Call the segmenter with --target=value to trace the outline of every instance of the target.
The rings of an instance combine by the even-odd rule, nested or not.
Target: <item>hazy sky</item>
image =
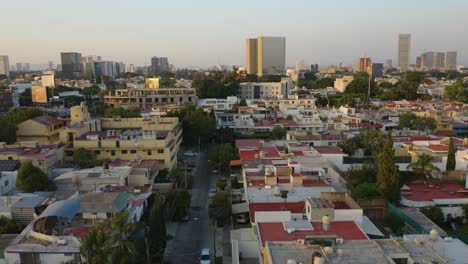
[[[2,25],[0,29],[0,54],[10,55],[10,64],[18,62],[45,63],[50,60],[60,64],[60,51],[77,51],[85,55],[91,54],[102,55],[103,59],[121,61],[140,65],[149,64],[151,56],[168,56],[171,63],[179,67],[191,65],[207,66],[220,63],[241,65],[245,64],[245,38],[261,35],[286,37],[286,55],[288,65],[293,65],[297,59],[304,59],[306,63],[335,64],[342,62],[350,64],[365,53],[378,63],[390,57],[396,65],[397,33],[412,33],[412,46],[411,63],[415,63],[415,56],[426,49],[437,51],[458,50],[458,64],[468,64],[468,0],[258,0],[81,0],[0,0]]]

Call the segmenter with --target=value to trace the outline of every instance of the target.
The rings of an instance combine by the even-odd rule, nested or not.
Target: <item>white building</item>
[[[349,84],[350,83],[354,80],[354,77],[352,76],[344,76],[340,78],[336,78],[335,82],[334,83],[334,87],[337,91],[342,92],[344,92]]]
[[[9,57],[5,55],[0,55],[0,75],[4,75],[9,76],[10,72],[9,59]]]
[[[286,97],[289,93],[293,86],[291,79],[287,78],[283,78],[280,82],[256,82],[240,83],[239,88],[239,94],[241,99],[257,99]]]
[[[41,79],[42,85],[49,88],[55,88],[55,81],[53,72],[49,73],[46,73],[42,74]]]
[[[411,35],[409,34],[399,34],[398,47],[398,68],[402,71],[406,71],[408,68],[410,63]]]

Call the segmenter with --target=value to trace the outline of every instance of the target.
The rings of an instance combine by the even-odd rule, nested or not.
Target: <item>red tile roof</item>
[[[253,224],[255,221],[255,212],[262,212],[283,211],[289,211],[292,213],[303,213],[305,208],[304,202],[289,202],[285,203],[250,203],[249,205],[250,219]]]
[[[427,149],[432,152],[448,152],[448,147],[449,146],[440,144],[436,144],[434,145],[429,145],[425,147]]]
[[[236,147],[239,148],[244,148],[249,147],[256,148],[262,146],[264,141],[261,139],[237,139],[235,142]]]
[[[280,157],[279,153],[275,147],[260,147],[256,150],[241,150],[240,153],[240,158],[242,161],[247,160],[254,160],[257,153],[259,157],[260,159],[260,152],[263,151],[265,155],[264,156],[265,159],[281,158]]]
[[[345,154],[340,148],[332,146],[314,146],[313,148],[319,152],[321,154]]]
[[[401,193],[401,197],[411,201],[432,201],[435,199],[447,199],[468,198],[468,194],[466,189],[461,185],[455,182],[427,182],[418,181],[405,184],[409,189],[402,188],[400,191]]]
[[[66,121],[50,116],[38,116],[31,119],[32,120],[47,126],[56,124],[61,123]]]
[[[296,231],[290,234],[285,229],[282,222],[276,223],[258,223],[258,229],[262,242],[264,246],[266,241],[295,241],[298,239],[304,239],[308,236],[319,235],[335,235],[338,237],[344,238],[346,240],[367,240],[368,238],[358,226],[352,221],[334,221],[330,223],[330,229],[327,231],[324,230],[321,222],[312,222],[313,230],[304,230]]]

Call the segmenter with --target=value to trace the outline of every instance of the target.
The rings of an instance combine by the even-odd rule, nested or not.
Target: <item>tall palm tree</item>
[[[112,232],[109,235],[107,245],[111,253],[111,263],[120,263],[122,264],[130,262],[130,256],[134,256],[136,252],[135,244],[132,240],[130,236],[136,231],[136,225],[132,223],[128,223],[128,212],[120,212],[115,214],[112,220],[111,225]]]
[[[432,177],[432,172],[436,171],[440,171],[440,169],[434,165],[435,161],[435,157],[429,155],[423,153],[423,154],[419,155],[417,160],[416,161],[409,164],[407,168],[411,169],[414,171],[419,172],[423,174],[428,178]]]
[[[80,237],[80,249],[81,253],[85,258],[87,264],[100,264],[108,262],[108,251],[105,245],[106,245],[107,237],[105,233],[101,228],[93,227],[93,229],[88,233]]]

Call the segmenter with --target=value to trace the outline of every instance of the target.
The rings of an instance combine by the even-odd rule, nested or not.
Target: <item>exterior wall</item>
[[[79,251],[73,254],[55,253],[36,253],[40,255],[40,263],[55,264],[60,264],[64,263],[68,261],[73,261],[75,258],[74,254],[78,254],[80,255]],[[5,255],[6,263],[10,264],[14,264],[21,263],[20,254],[15,252],[5,252]]]
[[[337,221],[355,221],[359,223],[362,223],[363,219],[363,210],[361,209],[337,209],[336,211],[335,209],[334,220]]]
[[[283,37],[260,37],[257,39],[258,57],[258,65],[257,71],[259,75],[268,75],[283,74],[285,70],[285,59],[286,39]]]
[[[17,142],[26,141],[37,141],[45,143],[50,143],[50,144],[58,142],[60,137],[60,129],[66,125],[65,122],[49,126],[44,125],[39,123],[32,120],[27,120],[17,126]]]
[[[0,195],[5,195],[16,187],[16,185],[17,171],[9,172],[5,172],[7,171],[3,172],[0,172],[1,177],[0,178]]]

